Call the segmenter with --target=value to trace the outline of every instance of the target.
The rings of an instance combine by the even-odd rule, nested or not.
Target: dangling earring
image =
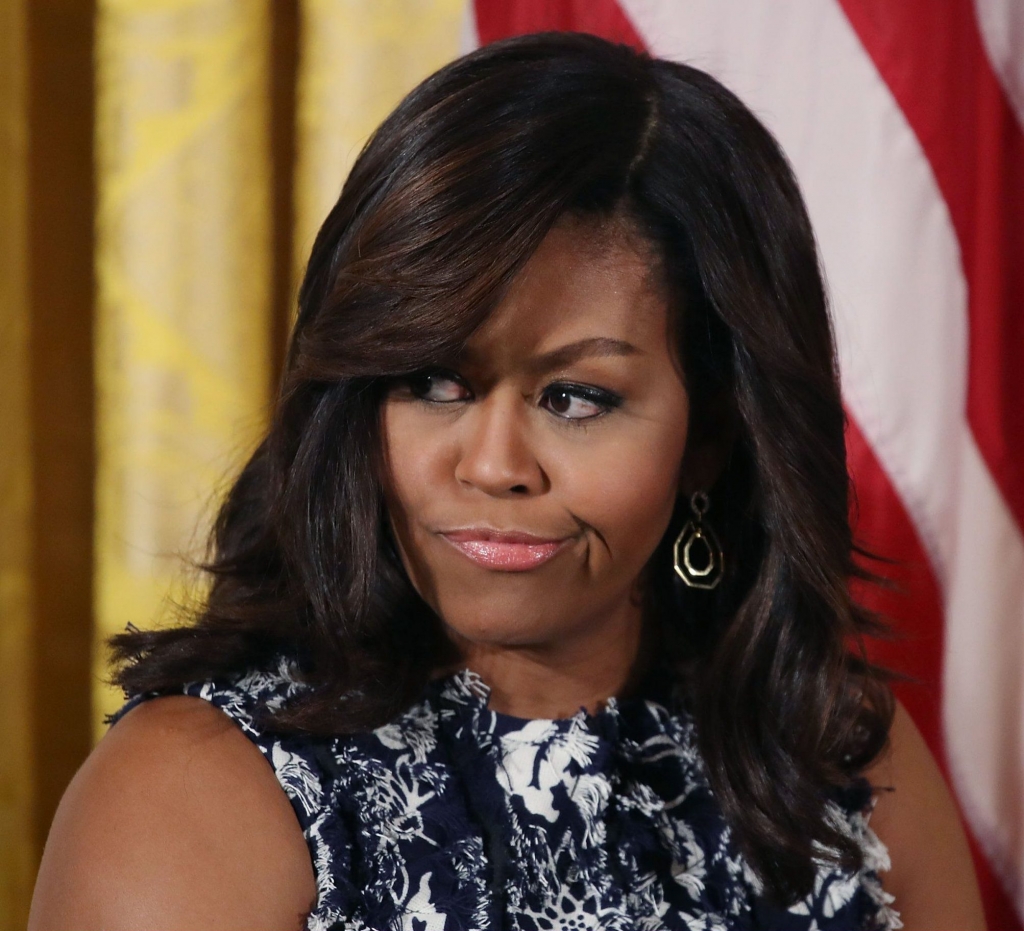
[[[706,492],[698,491],[691,496],[690,505],[694,518],[686,523],[675,541],[673,549],[673,566],[676,573],[688,587],[708,590],[713,589],[720,583],[723,574],[724,558],[718,541],[712,530],[704,524],[703,519],[711,504]]]

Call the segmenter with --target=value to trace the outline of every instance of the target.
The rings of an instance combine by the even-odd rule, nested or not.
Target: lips
[[[485,568],[502,571],[525,571],[538,567],[552,558],[566,545],[571,538],[547,538],[519,531],[497,531],[486,528],[471,528],[442,532],[442,536],[473,562]]]

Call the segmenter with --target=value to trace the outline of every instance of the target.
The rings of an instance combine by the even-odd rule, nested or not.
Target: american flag
[[[857,501],[853,517],[860,542],[898,563],[893,571],[903,593],[868,591],[862,597],[893,618],[899,639],[874,646],[875,658],[920,680],[896,688],[953,787],[972,841],[990,928],[1019,930],[1024,908],[1024,313],[1024,7],[1019,0],[630,0],[475,0],[468,11],[466,45],[472,46],[515,34],[554,29],[594,33],[708,70],[739,95],[775,133],[795,168],[812,216],[832,294],[849,426],[848,448]]]

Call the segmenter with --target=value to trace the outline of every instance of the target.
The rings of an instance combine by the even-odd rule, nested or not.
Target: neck
[[[628,690],[648,660],[640,606],[631,606],[630,610],[610,624],[587,626],[590,631],[598,629],[597,635],[589,633],[565,642],[523,646],[513,646],[456,641],[461,654],[460,664],[479,674],[490,690],[489,708],[515,717],[552,719],[570,717],[583,708],[592,713],[599,711],[608,697],[621,695]]]

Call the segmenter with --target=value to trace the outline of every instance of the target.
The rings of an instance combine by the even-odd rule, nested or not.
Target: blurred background
[[[503,36],[549,29],[589,31],[710,70],[758,112],[787,149],[807,197],[833,294],[857,500],[853,516],[860,540],[893,562],[880,567],[897,585],[859,594],[894,620],[895,640],[870,645],[874,657],[914,677],[897,688],[950,779],[970,831],[992,929],[1019,929],[1024,898],[1024,201],[1024,5],[1015,0],[540,0],[0,0],[0,931],[24,927],[37,862],[59,797],[122,698],[106,684],[104,639],[115,631],[167,622],[176,603],[202,594],[184,559],[202,556],[206,528],[222,493],[266,424],[305,258],[355,156],[373,128],[415,83],[459,53]]]

